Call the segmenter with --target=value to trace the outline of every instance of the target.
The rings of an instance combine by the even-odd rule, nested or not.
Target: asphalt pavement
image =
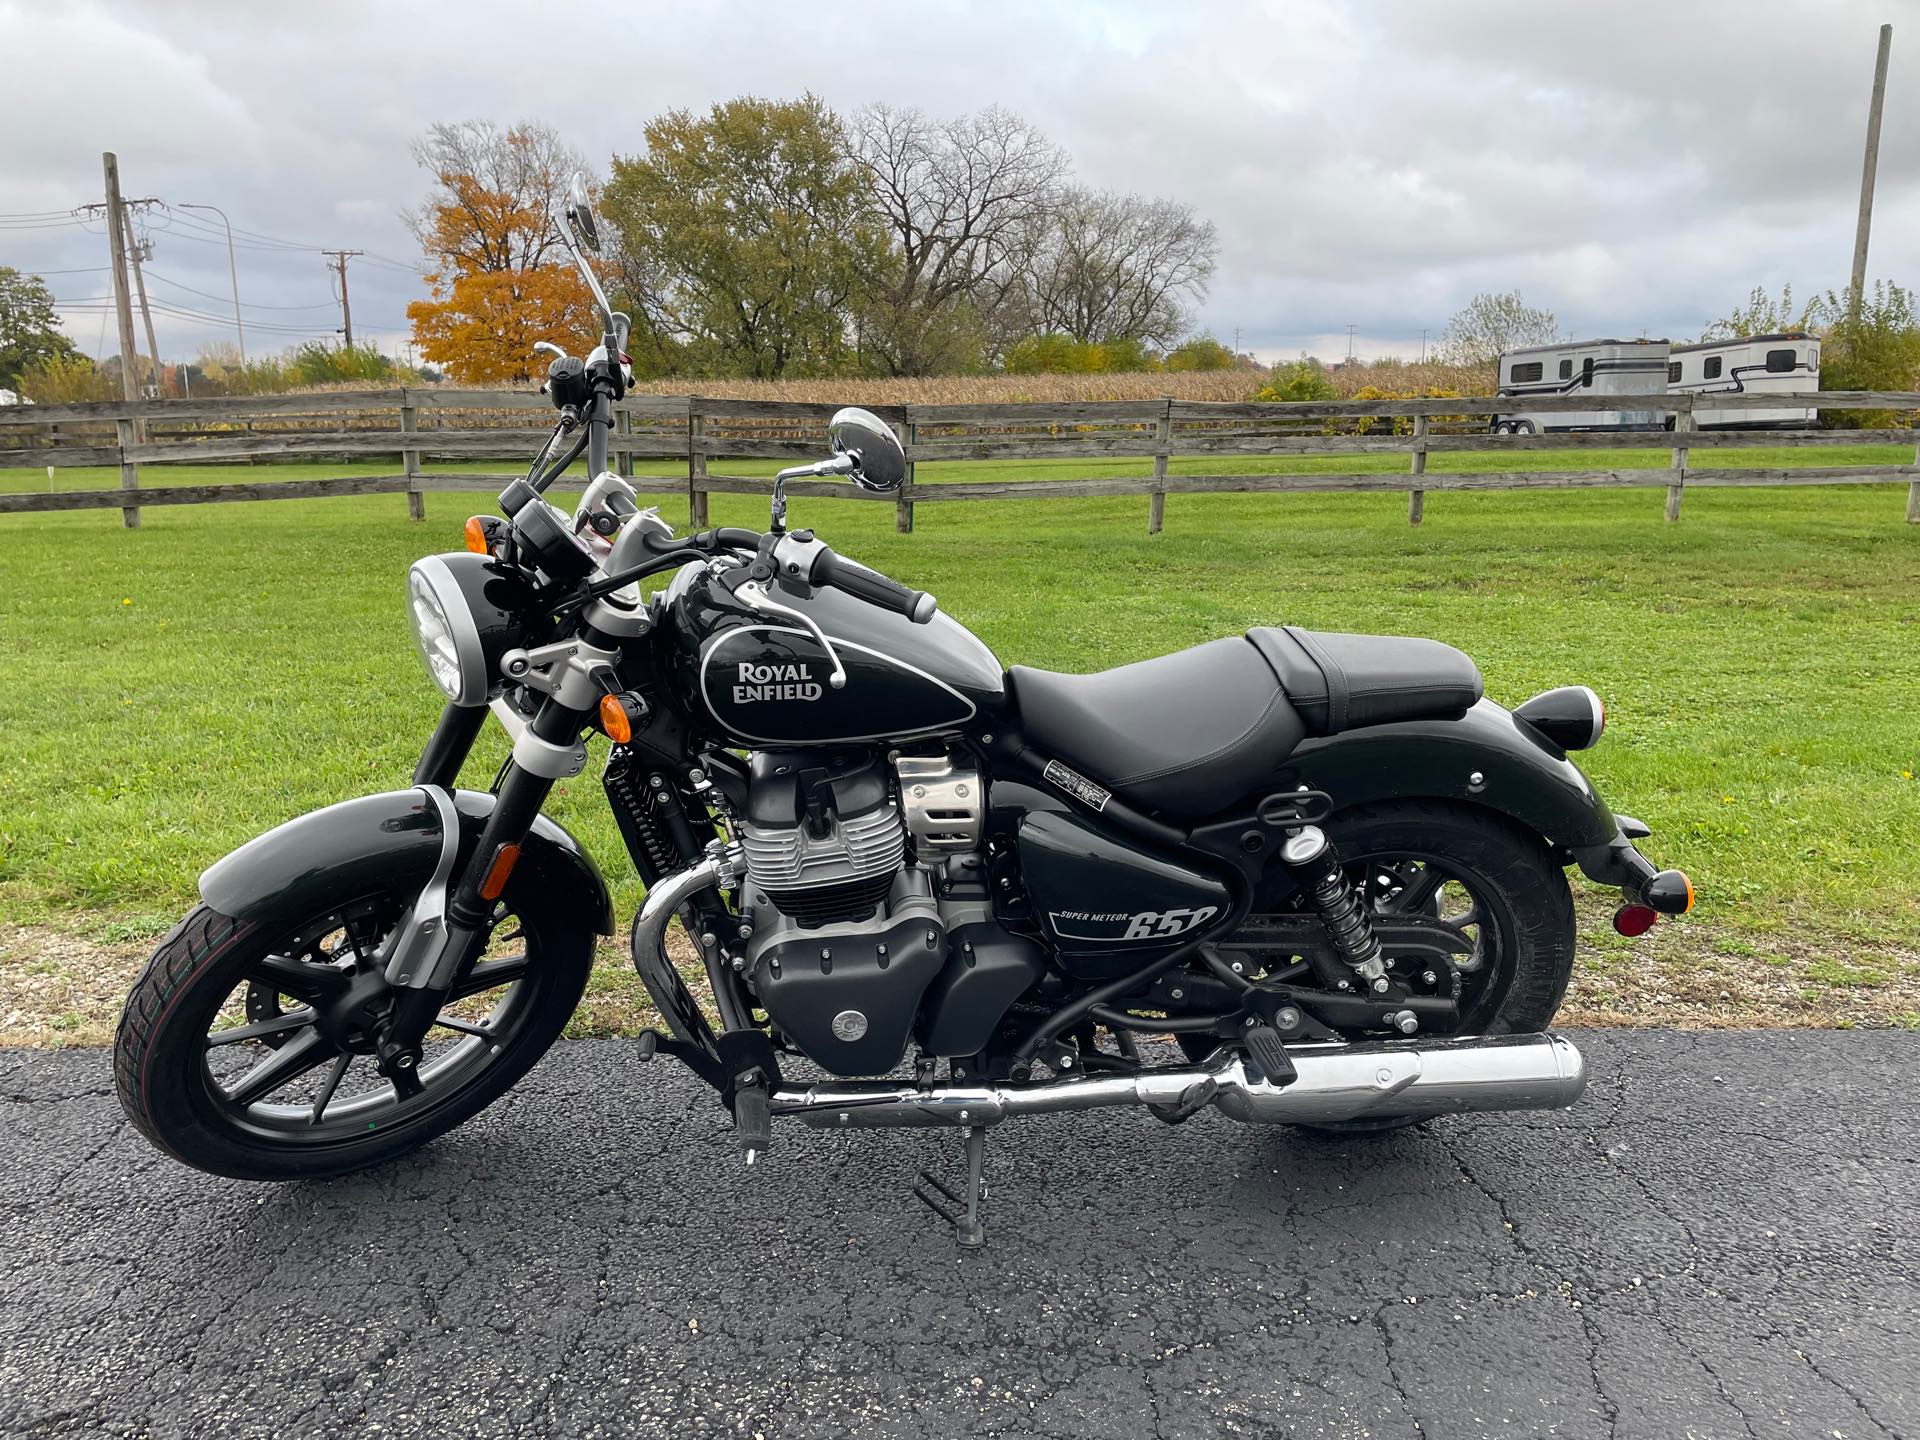
[[[203,1177],[155,1154],[121,1118],[104,1053],[0,1051],[0,1432],[10,1435],[538,1435],[898,1436],[1839,1437],[1920,1436],[1920,1034],[1691,1032],[1580,1032],[1593,1083],[1574,1111],[1452,1119],[1421,1131],[1332,1142],[1203,1115],[1176,1130],[1124,1110],[1017,1120],[989,1133],[988,1247],[965,1253],[908,1191],[917,1167],[959,1168],[960,1137],[937,1131],[818,1133],[778,1126],[771,1156],[745,1171],[713,1100],[668,1062],[640,1067],[625,1042],[563,1043],[515,1092],[462,1130],[389,1167],[335,1182],[261,1187]]]

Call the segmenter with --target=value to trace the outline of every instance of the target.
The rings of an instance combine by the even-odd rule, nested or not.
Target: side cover
[[[385,890],[410,895],[431,878],[441,850],[440,814],[423,790],[416,788],[351,799],[295,818],[248,842],[207,869],[198,880],[201,897],[214,909],[233,918],[263,923],[301,921],[347,896]],[[523,843],[515,880],[531,879],[540,892],[591,920],[599,933],[612,934],[613,914],[608,889],[594,864],[569,833],[542,814]],[[461,864],[469,858],[496,800],[489,792],[454,791],[462,833]]]

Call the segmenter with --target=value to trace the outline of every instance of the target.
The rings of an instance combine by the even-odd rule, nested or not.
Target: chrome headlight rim
[[[408,612],[416,647],[431,679],[452,704],[467,707],[484,705],[490,696],[491,678],[479,629],[468,600],[454,572],[442,556],[422,557],[409,570]],[[423,599],[431,605],[446,628],[446,638],[452,650],[452,685],[442,676],[423,625],[418,602]]]

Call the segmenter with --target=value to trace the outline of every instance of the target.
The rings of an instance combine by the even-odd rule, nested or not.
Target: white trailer
[[[1497,434],[1582,430],[1640,430],[1664,428],[1668,417],[1662,411],[1609,409],[1604,397],[1627,395],[1645,396],[1666,394],[1670,346],[1666,339],[1640,340],[1604,339],[1530,347],[1501,354],[1498,395],[1515,399],[1514,410],[1494,416],[1489,427]],[[1594,409],[1572,411],[1528,411],[1525,402],[1530,398],[1592,395]]]
[[[1669,391],[1702,394],[1739,393],[1762,397],[1770,393],[1818,391],[1820,340],[1803,332],[1760,335],[1672,347],[1667,377]],[[1750,409],[1699,411],[1694,421],[1697,429],[1776,428],[1810,428],[1817,423],[1818,410],[1807,406],[1756,406]]]

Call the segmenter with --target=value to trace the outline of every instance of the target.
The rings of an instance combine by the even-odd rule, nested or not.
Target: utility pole
[[[113,152],[103,152],[107,218],[121,359],[123,399],[130,401],[136,399],[135,382],[133,375],[134,343],[127,272],[127,250],[123,228],[117,159]]]
[[[1354,358],[1354,339],[1357,326],[1350,323],[1347,327],[1348,339],[1348,344],[1346,356],[1346,361],[1350,364]]]
[[[350,350],[353,346],[353,339],[347,273],[347,259],[365,253],[357,250],[327,250],[322,253],[333,258],[338,272],[343,322],[344,347]]]
[[[1240,353],[1242,332],[1241,327],[1235,326],[1233,333],[1233,352],[1236,360]]]
[[[144,323],[144,327],[153,364],[153,380],[154,398],[159,398],[163,387],[164,376],[142,272],[140,266],[140,246],[134,242],[129,227],[126,246]]]
[[[1856,308],[1861,304],[1864,291],[1871,216],[1892,32],[1891,23],[1880,28],[1876,63],[1871,93],[1854,252],[1851,273],[1851,304]]]
[[[1425,364],[1427,356],[1427,346],[1429,330],[1424,327],[1421,332],[1421,340],[1420,363]]]

